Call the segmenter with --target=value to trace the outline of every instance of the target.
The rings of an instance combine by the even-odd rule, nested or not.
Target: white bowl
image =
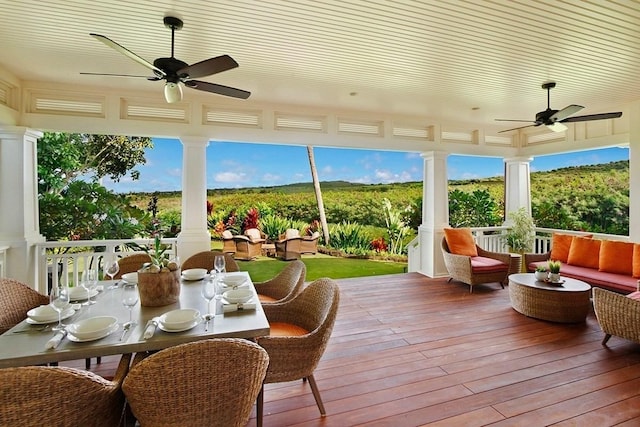
[[[207,273],[207,270],[202,268],[197,268],[193,269],[190,269],[182,271],[182,277],[187,280],[200,280],[204,278]]]
[[[71,301],[78,300],[87,299],[87,295],[93,296],[97,295],[97,291],[95,289],[91,290],[88,292],[84,287],[80,286],[69,287],[69,297]]]
[[[124,281],[128,283],[136,283],[137,285],[138,280],[138,276],[137,272],[134,272],[130,273],[126,273],[121,276]]]
[[[176,309],[168,312],[162,315],[159,320],[163,327],[170,329],[182,329],[190,326],[195,322],[199,320],[200,316],[200,312],[195,309]]]
[[[42,305],[32,309],[27,312],[27,316],[32,319],[38,322],[44,322],[58,319],[58,314],[56,310],[50,305]]]
[[[222,283],[229,287],[237,287],[241,285],[247,281],[247,277],[243,275],[225,275],[223,279],[222,278]]]
[[[232,289],[234,290],[229,290],[223,293],[223,298],[230,303],[244,303],[250,300],[253,296],[253,291],[250,289]]]
[[[80,339],[90,339],[105,334],[117,324],[117,318],[112,316],[98,316],[79,321],[79,322],[68,325],[67,330],[74,336]]]

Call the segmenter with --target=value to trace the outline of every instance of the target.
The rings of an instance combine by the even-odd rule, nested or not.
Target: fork
[[[123,331],[120,339],[121,342],[125,336],[130,329],[132,325],[132,323],[131,322],[127,322],[123,324]]]
[[[51,326],[51,324],[46,324],[46,325],[39,327],[31,327],[28,329],[23,329],[15,331],[12,332],[18,334],[21,333],[40,332],[44,332],[48,330]]]

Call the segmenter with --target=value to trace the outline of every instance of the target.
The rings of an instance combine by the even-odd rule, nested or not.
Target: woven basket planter
[[[180,290],[180,269],[174,271],[157,273],[143,272],[138,272],[138,288],[140,299],[141,306],[148,306],[152,307],[161,306],[172,304],[179,300]]]

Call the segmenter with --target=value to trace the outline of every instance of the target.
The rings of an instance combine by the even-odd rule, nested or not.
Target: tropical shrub
[[[329,231],[330,241],[330,246],[348,253],[357,254],[365,253],[370,250],[370,245],[371,237],[366,234],[361,224],[356,223],[345,222],[331,226]]]
[[[393,208],[389,199],[384,198],[382,202],[383,208],[383,212],[388,238],[389,246],[388,251],[393,254],[401,254],[403,251],[403,240],[410,230],[403,220],[400,211],[393,209]]]
[[[266,239],[273,241],[278,240],[279,236],[284,233],[289,226],[291,221],[287,218],[282,217],[278,215],[271,214],[261,217],[260,224],[262,233],[266,234]]]

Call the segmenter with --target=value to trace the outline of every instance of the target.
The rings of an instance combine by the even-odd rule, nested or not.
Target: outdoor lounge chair
[[[259,230],[255,228],[245,230],[244,235],[236,235],[233,237],[236,247],[236,251],[234,255],[234,259],[251,260],[261,255],[262,249],[262,245],[265,240]]]
[[[308,236],[302,236],[300,244],[300,253],[305,254],[317,254],[317,247],[320,234],[317,230],[312,235]]]
[[[302,288],[306,275],[306,265],[301,261],[295,260],[284,268],[281,272],[271,279],[266,281],[254,283],[255,288],[261,304],[268,304],[281,303],[289,300],[295,297]]]
[[[593,287],[593,306],[596,317],[605,336],[601,345],[605,345],[612,335],[620,337],[640,344],[640,282],[638,285],[638,291],[628,295],[624,295],[597,287]]]
[[[487,251],[474,244],[477,256],[464,255],[452,253],[449,248],[446,238],[443,237],[441,244],[445,265],[450,276],[449,281],[456,280],[470,285],[470,293],[473,292],[473,286],[478,284],[498,282],[504,290],[504,282],[508,274],[511,258],[510,254],[506,253],[499,253]]]
[[[321,278],[313,282],[294,298],[286,302],[263,306],[271,328],[270,336],[257,338],[257,343],[269,353],[269,364],[264,384],[292,381],[302,379],[307,379],[320,412],[324,416],[326,412],[313,374],[327,346],[335,321],[339,305],[340,293],[337,283],[330,278]],[[264,385],[257,399],[257,426],[262,426],[264,389]]]
[[[150,355],[138,354],[123,384],[123,389],[133,413],[142,426],[197,426],[244,427],[248,422],[253,405],[262,385],[269,359],[266,351],[254,343],[241,339],[226,338],[204,340],[171,347]]]
[[[222,252],[226,253],[230,253],[232,254],[236,252],[236,245],[234,240],[233,235],[230,230],[224,230],[221,235],[223,243],[223,245]]]
[[[287,229],[285,233],[281,235],[279,240],[275,242],[276,256],[284,260],[292,260],[300,258],[301,250],[301,243],[302,239],[297,229]]]

